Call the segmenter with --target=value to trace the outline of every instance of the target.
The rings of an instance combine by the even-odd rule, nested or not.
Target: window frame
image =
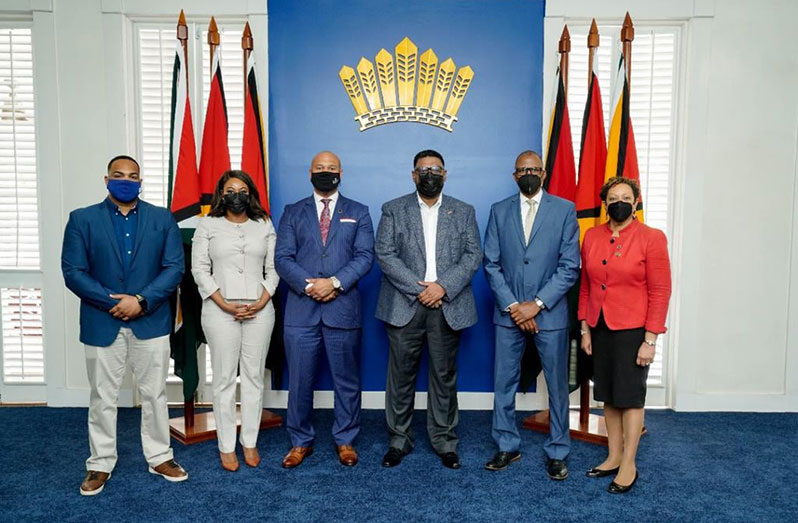
[[[39,262],[37,267],[10,267],[0,268],[0,288],[31,288],[39,290],[43,296],[41,309],[42,321],[42,354],[44,369],[44,375],[42,381],[6,381],[3,351],[3,337],[0,331],[0,403],[40,401],[46,398],[48,356],[46,348],[47,342],[47,323],[44,304],[45,288],[44,268],[47,264],[45,258],[46,254],[42,248],[44,240],[42,215],[43,203],[42,198],[41,155],[41,127],[39,123],[41,119],[38,84],[36,38],[34,16],[27,14],[3,14],[0,18],[0,29],[28,29],[30,33],[32,52],[32,69],[34,116],[34,151],[36,174],[37,227]]]

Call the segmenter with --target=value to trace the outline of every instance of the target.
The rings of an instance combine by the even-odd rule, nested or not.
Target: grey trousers
[[[418,374],[422,351],[426,340],[428,346],[429,368],[429,386],[427,406],[427,431],[432,446],[438,454],[456,451],[458,439],[454,430],[458,423],[457,382],[456,356],[461,333],[450,328],[443,315],[442,309],[430,309],[420,305],[410,323],[402,327],[386,326],[390,346],[386,390],[386,421],[391,438],[390,446],[409,452],[415,446],[411,426],[414,407],[416,378]]]

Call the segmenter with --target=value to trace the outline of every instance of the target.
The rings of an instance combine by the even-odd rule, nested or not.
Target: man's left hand
[[[419,284],[426,288],[418,295],[419,302],[423,305],[430,308],[438,308],[446,292],[444,288],[439,284],[435,282],[426,282],[420,281]]]
[[[540,311],[540,307],[533,301],[521,303],[511,309],[510,314],[512,319],[517,325],[521,325],[523,323],[535,318]]]
[[[306,292],[312,299],[322,302],[329,301],[335,297],[330,298],[330,295],[334,295],[336,291],[331,278],[313,278],[311,279],[306,279],[306,283],[311,283],[312,285]]]
[[[108,312],[116,318],[126,321],[132,320],[141,315],[142,309],[136,297],[128,294],[111,294],[110,297],[120,301]]]

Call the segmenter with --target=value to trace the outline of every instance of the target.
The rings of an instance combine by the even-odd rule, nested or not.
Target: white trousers
[[[236,376],[240,372],[241,425],[240,442],[245,447],[256,447],[263,407],[264,375],[265,361],[275,321],[275,312],[271,301],[253,319],[238,321],[231,315],[223,311],[209,298],[203,302],[201,321],[210,351],[212,369],[213,409],[217,432],[218,447],[220,452],[229,453],[235,451],[236,423]]]
[[[121,328],[117,337],[110,346],[104,347],[85,345],[86,364],[91,391],[88,422],[90,450],[91,454],[86,463],[87,469],[111,473],[117,461],[117,408],[119,392],[126,368],[130,367],[135,377],[141,401],[141,422],[140,429],[143,453],[148,464],[154,467],[174,457],[170,446],[169,419],[165,387],[170,353],[169,336],[143,340],[137,339],[130,328]]]

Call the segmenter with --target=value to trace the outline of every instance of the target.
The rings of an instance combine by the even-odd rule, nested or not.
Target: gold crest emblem
[[[396,60],[387,50],[381,49],[375,57],[376,69],[371,61],[362,56],[355,69],[345,65],[340,69],[339,76],[356,113],[355,120],[360,123],[360,132],[379,125],[400,122],[414,122],[428,124],[452,132],[453,123],[458,120],[456,116],[475,74],[469,65],[457,70],[453,60],[449,57],[438,66],[438,58],[431,48],[419,56],[417,46],[406,36],[395,48]]]

